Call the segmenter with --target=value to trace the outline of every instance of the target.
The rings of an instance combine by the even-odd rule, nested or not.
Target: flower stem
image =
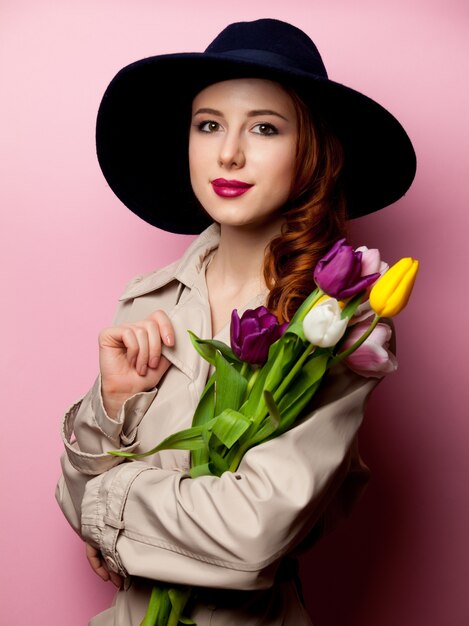
[[[241,375],[245,378],[248,373],[249,369],[249,365],[247,362],[243,362],[240,372]]]
[[[287,388],[290,383],[296,375],[303,365],[304,362],[311,353],[315,347],[314,345],[309,343],[305,350],[301,356],[297,361],[294,366],[290,371],[281,384],[273,394],[274,399],[276,402],[281,399],[282,395]]]
[[[376,315],[369,327],[361,337],[351,346],[346,350],[338,354],[329,361],[328,367],[331,367],[347,357],[363,344],[365,340],[369,337],[372,332],[381,318],[382,316]]]
[[[247,387],[246,389],[245,396],[247,399],[250,395],[253,387],[259,375],[260,369],[261,368],[256,368],[258,369],[255,369],[250,378],[248,381]]]
[[[302,304],[298,309],[290,322],[290,324],[298,322],[303,321],[308,312],[312,309],[321,297],[326,294],[320,288],[316,288],[305,300]]]

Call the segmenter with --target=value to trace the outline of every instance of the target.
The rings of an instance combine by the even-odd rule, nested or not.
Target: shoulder
[[[176,275],[176,271],[180,263],[180,259],[164,267],[133,277],[127,284],[122,294],[119,298],[120,301],[123,301],[135,298],[158,289],[172,281]]]
[[[204,260],[208,253],[218,246],[219,238],[219,228],[217,224],[212,224],[191,242],[182,257],[162,268],[135,277],[128,283],[119,299],[121,301],[129,300],[150,293],[167,285],[173,281],[177,281],[191,287],[198,275],[202,266]]]

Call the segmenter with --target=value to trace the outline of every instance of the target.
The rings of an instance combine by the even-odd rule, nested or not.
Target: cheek
[[[287,155],[283,154],[278,157],[277,159],[272,162],[272,181],[281,193],[283,195],[288,195],[294,179],[295,163],[295,153],[288,153]]]

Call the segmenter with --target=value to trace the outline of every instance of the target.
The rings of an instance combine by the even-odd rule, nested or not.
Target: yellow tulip
[[[381,317],[385,316],[390,317],[397,315],[406,305],[412,291],[419,265],[418,261],[409,257],[401,259],[386,272],[381,277],[375,284],[371,290],[369,300],[371,308]]]

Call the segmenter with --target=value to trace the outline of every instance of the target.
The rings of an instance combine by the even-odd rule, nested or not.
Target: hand
[[[146,319],[133,323],[123,324],[103,329],[99,336],[99,357],[102,380],[102,395],[105,409],[110,417],[115,417],[125,400],[136,393],[151,389],[156,386],[171,364],[161,353],[162,343],[169,347],[174,345],[174,331],[169,317],[162,310],[157,310]]]
[[[111,580],[111,581],[117,588],[121,587],[123,580],[120,575],[108,569],[105,564],[99,551],[89,544],[85,542],[86,550],[86,555],[91,567],[96,574],[105,581]]]

